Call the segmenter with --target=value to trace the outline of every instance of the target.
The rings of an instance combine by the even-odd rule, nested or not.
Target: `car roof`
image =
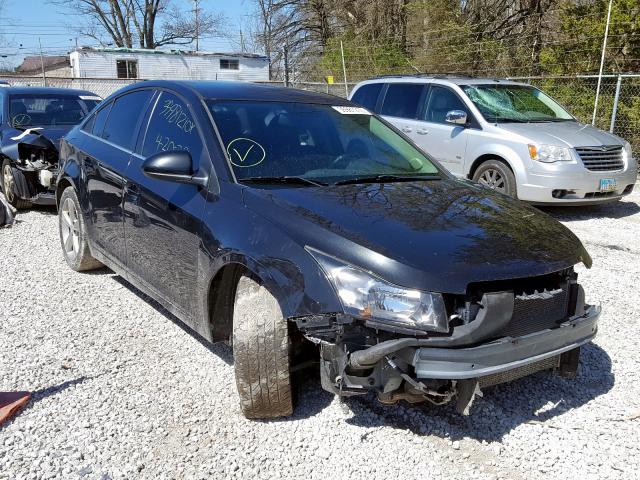
[[[343,98],[322,93],[301,90],[289,87],[260,84],[238,81],[201,81],[193,80],[175,81],[166,80],[162,81],[144,81],[122,89],[118,93],[142,87],[151,87],[172,89],[176,91],[189,90],[205,99],[220,100],[267,101],[297,103],[309,103],[331,105],[353,105],[349,101]]]
[[[63,88],[45,87],[15,86],[10,86],[8,87],[0,87],[0,93],[17,94],[45,94],[68,95],[82,95],[97,96],[95,93],[85,90]]]
[[[480,78],[463,76],[447,75],[437,75],[417,75],[395,76],[389,76],[373,78],[362,82],[357,85],[372,83],[430,83],[435,80],[456,85],[496,85],[501,84],[530,86],[525,83],[507,79],[495,78]]]

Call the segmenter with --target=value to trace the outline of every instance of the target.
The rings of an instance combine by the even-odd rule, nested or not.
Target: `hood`
[[[74,126],[49,127],[30,127],[23,130],[15,129],[9,129],[4,131],[1,139],[0,149],[3,154],[15,161],[19,160],[19,144],[32,146],[38,148],[47,149],[53,149],[57,155],[61,138],[69,132]]]
[[[585,146],[616,145],[621,145],[624,143],[619,137],[588,125],[583,124],[576,122],[571,121],[567,122],[550,122],[528,123],[503,123],[499,125],[500,128],[509,132],[514,133],[526,138],[533,143],[570,147],[571,148]]]
[[[469,182],[448,179],[423,182],[349,185],[332,187],[274,188],[247,188],[244,195],[246,206],[276,224],[301,246],[309,246],[371,272],[396,285],[445,293],[465,293],[468,283],[528,277],[555,272],[582,262],[590,266],[591,260],[581,243],[566,227],[547,215],[530,206]]]

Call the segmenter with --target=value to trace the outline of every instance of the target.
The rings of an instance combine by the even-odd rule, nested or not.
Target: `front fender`
[[[495,157],[501,158],[510,166],[516,177],[518,183],[525,181],[526,177],[526,167],[520,153],[514,148],[506,144],[495,142],[497,143],[485,143],[480,145],[471,151],[469,156],[473,159],[472,166],[469,170],[477,168],[477,163],[480,158]]]
[[[240,265],[255,275],[277,300],[285,318],[341,312],[342,306],[330,282],[313,257],[300,245],[279,228],[266,219],[232,200],[223,200],[219,196],[217,201],[208,202],[203,228],[200,268],[204,275],[202,279],[203,289],[206,293],[203,303],[208,306],[208,292],[213,280],[223,267],[233,264]]]

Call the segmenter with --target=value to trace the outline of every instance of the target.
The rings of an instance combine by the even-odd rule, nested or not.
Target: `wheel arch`
[[[290,312],[289,303],[269,272],[253,259],[239,256],[230,256],[215,272],[209,279],[205,302],[205,310],[207,326],[207,332],[213,342],[228,340],[232,334],[233,312],[237,285],[242,276],[248,276],[265,287],[277,301],[285,319]]]
[[[501,155],[493,153],[488,153],[479,156],[474,160],[468,173],[467,178],[471,180],[479,167],[485,162],[489,160],[496,160],[501,162],[507,165],[513,174],[517,177],[516,172],[513,166],[508,159]]]

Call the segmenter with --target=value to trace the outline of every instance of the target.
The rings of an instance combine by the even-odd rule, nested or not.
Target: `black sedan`
[[[27,208],[34,204],[54,204],[55,180],[57,176],[59,140],[74,126],[81,122],[102,99],[89,91],[58,88],[26,87],[7,87],[0,88],[0,160],[2,172],[0,176],[0,185],[9,203],[18,208]]]
[[[226,82],[147,82],[119,90],[62,140],[57,195],[61,242],[65,259],[73,270],[87,270],[104,264],[166,307],[207,341],[232,343],[240,405],[247,418],[291,415],[295,374],[310,351],[318,355],[323,388],[342,396],[378,391],[379,400],[444,403],[456,398],[461,411],[466,411],[481,388],[544,369],[571,376],[576,371],[580,346],[593,339],[601,309],[587,304],[573,268],[578,262],[590,266],[592,261],[578,239],[564,226],[534,208],[470,182],[455,179],[384,120],[341,98],[283,88]]]

